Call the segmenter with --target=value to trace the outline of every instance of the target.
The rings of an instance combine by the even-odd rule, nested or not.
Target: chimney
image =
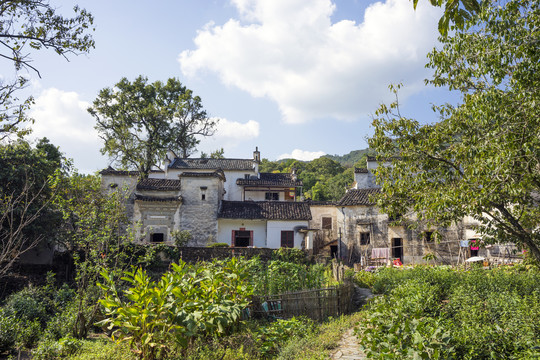
[[[253,153],[253,158],[255,162],[260,163],[260,152],[258,151],[258,147],[256,147],[256,149]]]

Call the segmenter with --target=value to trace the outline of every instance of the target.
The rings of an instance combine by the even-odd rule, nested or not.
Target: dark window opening
[[[206,198],[205,194],[201,194],[201,200],[203,200],[203,202]]]
[[[330,248],[331,258],[338,258],[338,246],[336,245],[331,245]]]
[[[322,217],[322,229],[327,230],[331,230],[332,228],[332,218],[330,217]]]
[[[368,232],[363,232],[365,233],[360,233],[360,245],[369,245],[370,243],[370,233]]]
[[[245,174],[244,177],[244,179],[249,180],[250,178],[250,174]]]
[[[424,240],[427,242],[434,242],[435,239],[434,232],[424,232]]]
[[[292,248],[294,247],[294,231],[281,231],[281,247]]]
[[[246,247],[251,246],[251,236],[252,232],[250,231],[244,231],[240,230],[234,232],[234,244],[232,244],[236,247]]]
[[[164,242],[164,233],[152,233],[150,236],[150,241],[153,242]]]
[[[403,240],[400,238],[393,238],[392,241],[392,257],[395,258],[399,258],[402,263],[403,261]]]
[[[266,192],[265,195],[265,200],[270,201],[278,201],[279,199],[279,193],[277,192]]]

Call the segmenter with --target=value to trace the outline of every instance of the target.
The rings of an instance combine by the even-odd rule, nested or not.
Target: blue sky
[[[387,85],[402,82],[405,88],[400,95],[404,113],[423,122],[433,122],[437,119],[430,109],[430,104],[456,100],[445,89],[425,88],[423,81],[431,73],[425,66],[427,52],[437,45],[437,23],[442,11],[428,5],[428,1],[421,1],[415,13],[409,0],[388,0],[381,2],[355,0],[215,0],[164,0],[154,1],[50,0],[61,12],[68,13],[75,3],[89,11],[95,16],[95,48],[88,55],[72,56],[68,62],[54,54],[42,51],[32,56],[42,75],[41,80],[32,74],[32,92],[37,100],[30,114],[35,120],[33,138],[46,136],[68,156],[81,172],[93,172],[108,166],[108,159],[98,154],[102,143],[93,128],[94,120],[86,111],[100,89],[113,86],[123,77],[133,80],[139,75],[145,75],[152,81],[176,77],[201,98],[209,115],[220,119],[217,135],[201,142],[199,149],[208,153],[223,146],[227,157],[248,158],[257,145],[263,158],[274,160],[285,157],[309,160],[324,154],[343,154],[366,147],[366,137],[371,134],[371,116],[380,103],[393,100]],[[12,69],[5,63],[0,63],[0,73],[8,73]]]

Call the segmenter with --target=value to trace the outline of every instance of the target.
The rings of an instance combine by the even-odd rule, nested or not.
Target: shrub
[[[19,327],[19,320],[15,316],[7,314],[4,309],[0,308],[0,353],[14,350],[17,339],[17,330]]]
[[[313,328],[313,321],[306,318],[296,318],[294,317],[287,320],[279,319],[266,326],[261,327],[257,335],[257,340],[261,346],[259,347],[261,354],[265,357],[270,357],[277,354],[279,350],[287,341],[293,337],[299,338],[310,333]]]
[[[21,320],[28,321],[38,320],[40,323],[44,324],[48,317],[49,300],[39,288],[32,287],[28,287],[20,291],[9,296],[6,302],[5,308],[7,315],[12,315]]]
[[[208,245],[207,246],[207,247],[212,248],[227,248],[230,246],[226,243],[213,243]]]

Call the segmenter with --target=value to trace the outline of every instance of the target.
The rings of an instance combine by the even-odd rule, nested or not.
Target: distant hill
[[[323,156],[338,162],[343,166],[348,168],[352,167],[356,163],[361,160],[365,160],[368,155],[372,156],[376,155],[375,151],[371,149],[367,148],[368,149],[356,150],[352,151],[349,153],[342,156],[338,155],[325,155]]]

